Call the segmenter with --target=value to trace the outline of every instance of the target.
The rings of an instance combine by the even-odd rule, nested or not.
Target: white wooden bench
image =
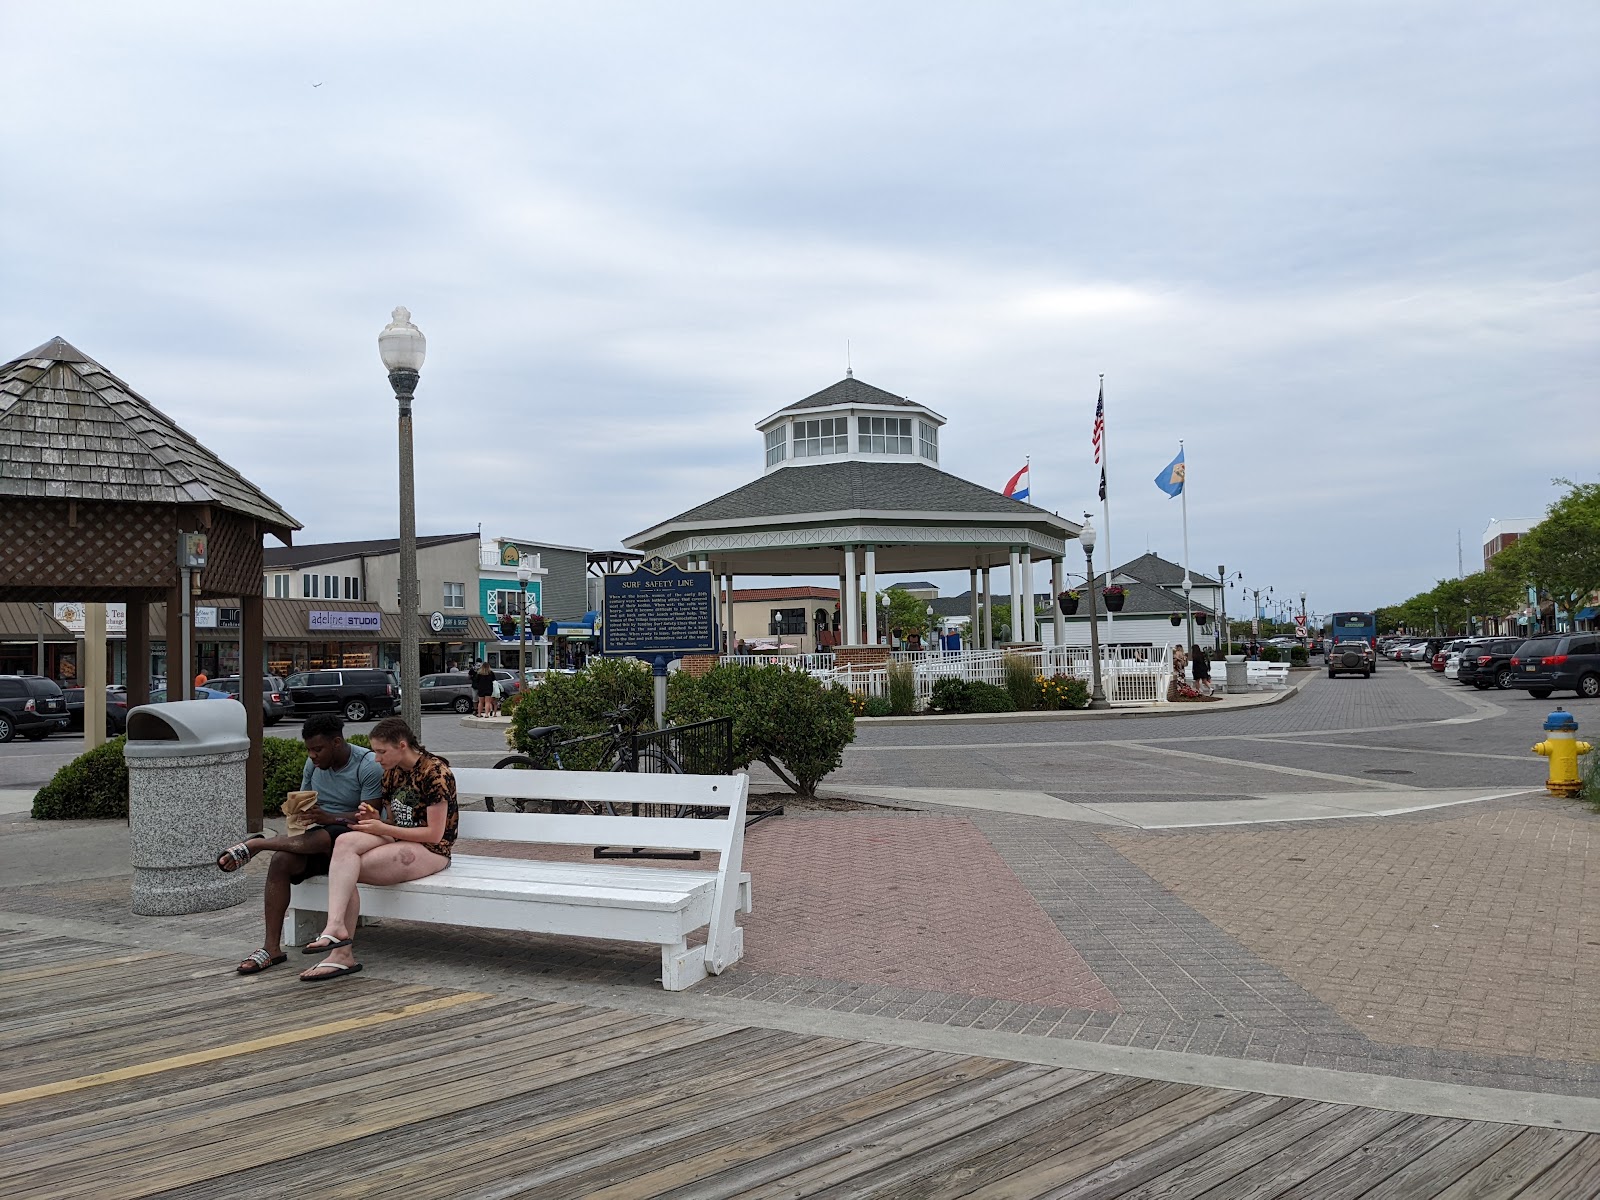
[[[648,866],[614,861],[556,862],[455,853],[451,865],[435,875],[395,886],[360,886],[361,916],[658,944],[661,948],[662,982],[667,990],[684,990],[710,974],[720,974],[743,956],[743,931],[735,922],[735,911],[751,912],[750,876],[740,867],[749,777],[508,770],[467,768],[454,770],[460,803],[486,796],[585,803],[603,814],[606,803],[628,812],[634,803],[724,810],[714,818],[460,811],[458,838],[532,844],[714,851],[720,856],[716,868]],[[292,888],[289,913],[296,943],[303,944],[322,930],[327,906],[327,880],[318,876]],[[706,944],[689,948],[686,936],[703,927],[707,929]]]
[[[1250,661],[1246,664],[1248,681],[1251,686],[1264,686],[1274,688],[1286,688],[1291,664],[1284,662]]]

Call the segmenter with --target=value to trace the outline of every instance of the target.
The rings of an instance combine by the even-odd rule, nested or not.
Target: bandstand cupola
[[[762,438],[765,471],[852,461],[920,463],[939,468],[939,431],[947,420],[933,410],[863,382],[849,373],[844,379],[769,416],[756,424]]]

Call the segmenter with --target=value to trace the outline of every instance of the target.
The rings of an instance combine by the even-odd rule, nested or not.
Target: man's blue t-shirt
[[[311,760],[307,759],[302,775],[301,790],[312,790],[318,793],[318,806],[330,814],[353,814],[361,801],[378,806],[383,796],[382,783],[384,772],[370,750],[358,745],[349,745],[349,757],[343,768],[333,771],[315,768]]]

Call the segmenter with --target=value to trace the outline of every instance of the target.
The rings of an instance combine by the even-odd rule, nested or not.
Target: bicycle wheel
[[[531,770],[539,769],[539,763],[527,755],[515,754],[496,762],[493,769],[508,769]],[[527,801],[521,799],[504,797],[497,798],[485,796],[486,811],[495,812],[497,802],[506,806],[505,811],[527,812]]]
[[[683,774],[683,768],[669,752],[657,746],[649,746],[638,754],[637,774]],[[634,804],[634,815],[640,816],[679,817],[697,815],[696,810],[683,805]]]

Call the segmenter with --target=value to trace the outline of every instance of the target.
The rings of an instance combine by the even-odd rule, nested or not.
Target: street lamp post
[[[1185,652],[1195,644],[1194,626],[1191,595],[1192,591],[1192,581],[1186,570],[1182,583],[1182,588],[1185,600],[1186,618],[1186,633]]]
[[[939,638],[938,632],[934,627],[934,608],[930,602],[925,608],[926,624],[929,639],[937,644]],[[942,649],[942,645],[929,646],[929,649]]]
[[[882,619],[881,624],[884,637],[884,644],[893,650],[893,633],[890,627],[890,613],[891,599],[886,589],[881,595]]]
[[[1440,629],[1439,620],[1440,610],[1438,606],[1433,606],[1433,631],[1435,635],[1439,635]]]
[[[1466,631],[1467,636],[1472,636],[1472,614],[1471,610],[1472,600],[1470,596],[1464,596],[1463,600],[1466,611]]]
[[[416,538],[412,403],[426,349],[425,336],[411,323],[409,310],[402,306],[394,309],[391,321],[378,336],[380,355],[398,406],[399,432],[400,571],[401,679],[401,711],[403,719],[419,737],[421,733],[419,618],[420,600],[416,554]]]
[[[519,555],[517,574],[520,588],[521,628],[521,645],[519,653],[519,685],[524,687],[528,684],[527,669],[528,639],[528,618],[527,589],[533,573],[526,555]]]
[[[1090,629],[1092,685],[1089,709],[1106,709],[1110,706],[1103,689],[1098,631],[1097,600],[1092,555],[1097,536],[1092,524],[1089,514],[1085,514],[1084,523],[1080,530],[1079,539],[1086,556],[1087,589],[1089,601],[1089,625]]]

